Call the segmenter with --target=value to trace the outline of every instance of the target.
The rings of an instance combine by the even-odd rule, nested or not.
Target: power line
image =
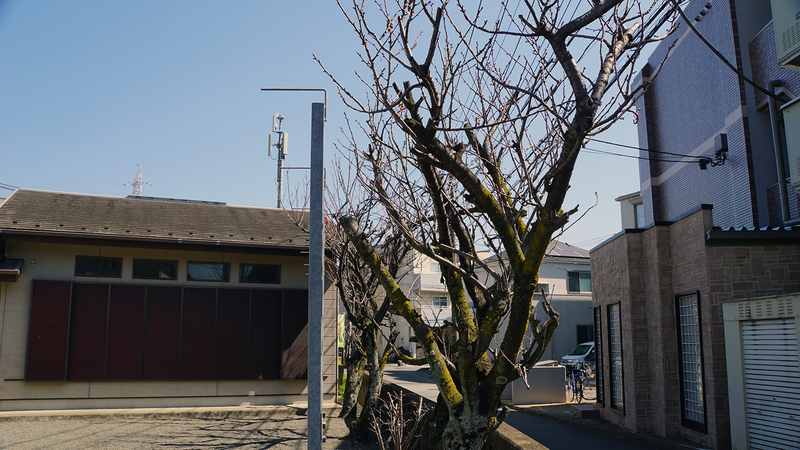
[[[594,245],[594,244],[602,242],[611,237],[615,235],[614,234],[610,234],[608,235],[607,235],[591,239],[573,243],[569,244],[574,246],[583,248],[583,246],[590,245]]]
[[[692,157],[688,155],[677,153],[663,151],[651,150],[650,149],[627,145],[593,138],[592,140],[597,142],[615,146],[633,149],[642,151],[646,151],[652,153],[667,155],[679,157]]]
[[[624,157],[642,160],[655,161],[661,162],[682,163],[696,163],[705,158],[706,157],[698,157],[687,155],[674,155],[681,158],[690,158],[690,161],[685,161],[677,159],[671,159],[653,158],[645,156],[641,156],[629,155],[588,148],[584,147],[582,151],[589,153],[610,155],[611,156],[615,156]]]

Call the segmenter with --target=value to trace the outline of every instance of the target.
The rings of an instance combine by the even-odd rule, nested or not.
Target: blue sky
[[[291,138],[286,166],[308,166],[310,103],[322,101],[322,93],[263,93],[261,87],[322,87],[330,90],[325,153],[334,155],[333,142],[339,139],[345,108],[336,95],[334,87],[312,58],[313,53],[351,86],[357,86],[352,72],[359,68],[357,41],[334,1],[247,1],[225,2],[197,1],[0,1],[0,183],[26,188],[120,196],[129,195],[137,164],[142,164],[144,179],[155,186],[145,186],[145,195],[222,201],[235,205],[275,207],[276,162],[267,156],[267,141],[273,114],[280,113],[286,118],[282,126]],[[601,203],[560,239],[590,249],[598,238],[620,231],[619,207],[613,198],[638,190],[637,160],[585,153],[580,156],[566,206],[593,204],[596,190]],[[637,145],[635,125],[626,120],[600,138],[629,145]],[[631,155],[634,151],[595,144],[591,146]],[[298,182],[300,175],[294,170],[289,181]]]

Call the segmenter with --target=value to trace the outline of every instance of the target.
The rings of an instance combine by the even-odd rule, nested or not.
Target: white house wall
[[[0,410],[52,409],[238,405],[243,403],[258,404],[284,404],[306,400],[307,380],[121,381],[24,382],[32,283],[34,279],[133,285],[236,288],[308,289],[306,257],[256,255],[235,253],[203,252],[16,242],[6,242],[6,258],[25,259],[18,282],[0,283]],[[334,289],[326,290],[323,317],[323,392],[325,401],[334,400],[336,380],[336,306]],[[123,259],[122,278],[74,276],[75,256],[119,257]],[[132,279],[133,258],[178,261],[178,280]],[[230,262],[231,282],[186,281],[187,261]],[[281,264],[281,284],[238,283],[239,263]]]

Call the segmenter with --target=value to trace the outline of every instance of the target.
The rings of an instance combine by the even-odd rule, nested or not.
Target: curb
[[[27,421],[41,421],[79,419],[88,419],[100,417],[139,418],[181,417],[190,418],[223,418],[230,419],[252,417],[297,416],[307,416],[307,407],[290,405],[266,405],[264,406],[234,407],[197,407],[175,408],[145,408],[111,409],[63,410],[11,411],[0,411],[0,422]],[[322,410],[328,419],[337,415],[337,407],[325,405]]]

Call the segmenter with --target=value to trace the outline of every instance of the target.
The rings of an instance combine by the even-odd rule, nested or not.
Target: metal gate
[[[797,336],[794,318],[765,320],[742,321],[741,324],[747,430],[751,449],[800,449],[800,359],[798,359]]]

